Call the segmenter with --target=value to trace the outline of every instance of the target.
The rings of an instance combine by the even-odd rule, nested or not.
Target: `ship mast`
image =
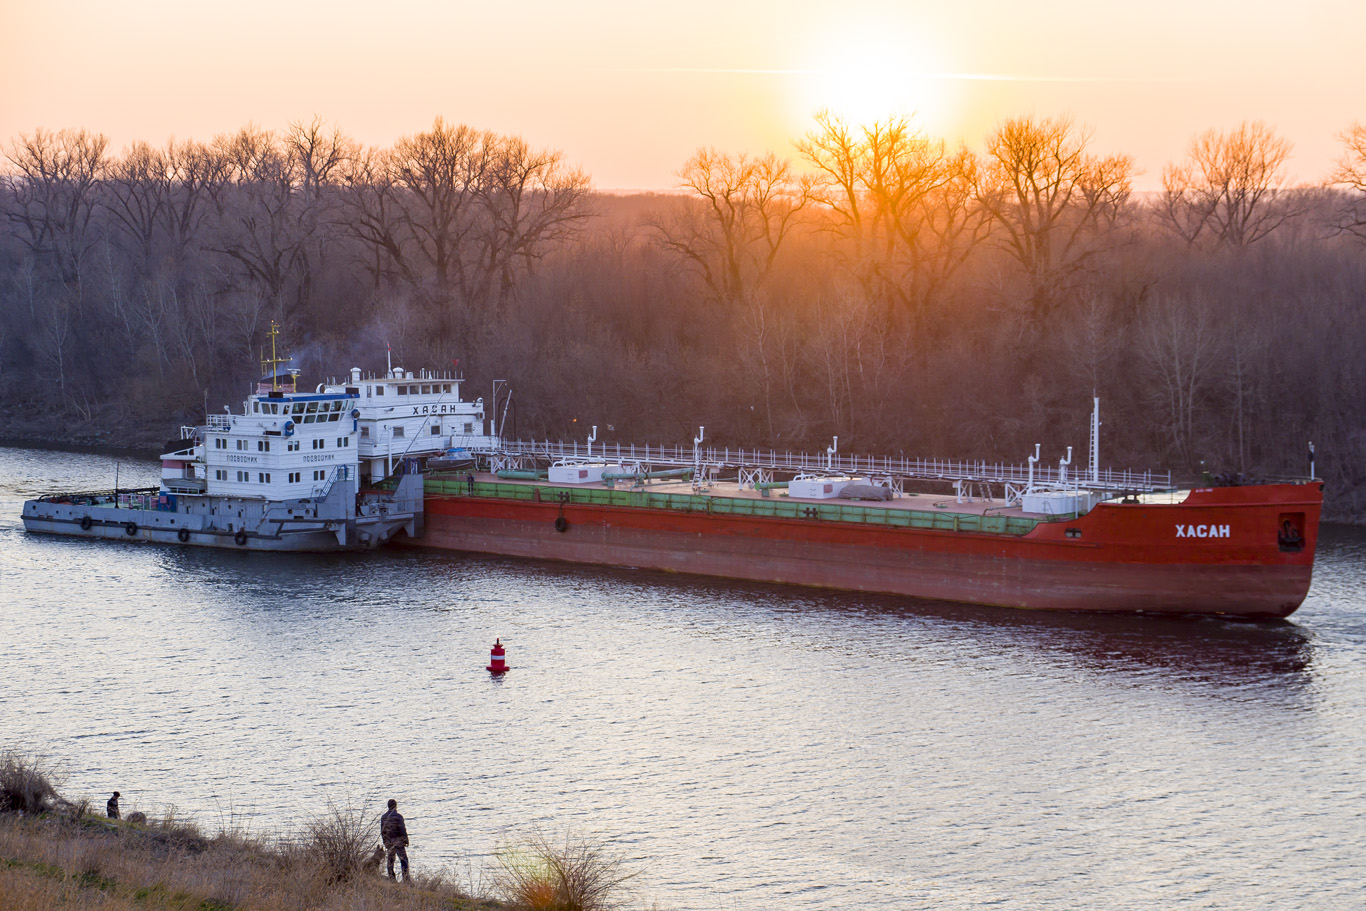
[[[261,367],[264,375],[268,368],[271,381],[271,391],[280,391],[278,368],[286,359],[277,356],[276,340],[278,335],[278,324],[272,319],[268,333],[271,343],[271,355],[269,359],[264,357],[264,350],[262,354]]]

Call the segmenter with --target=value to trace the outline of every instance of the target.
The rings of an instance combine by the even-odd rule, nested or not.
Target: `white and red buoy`
[[[490,663],[486,670],[495,675],[500,675],[506,672],[508,669],[505,663],[505,650],[498,638],[491,650]]]

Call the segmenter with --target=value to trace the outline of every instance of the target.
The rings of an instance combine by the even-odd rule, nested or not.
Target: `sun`
[[[823,62],[807,71],[804,92],[808,115],[815,110],[825,110],[851,124],[866,124],[898,116],[911,117],[923,121],[927,115],[938,112],[939,103],[937,81],[928,70],[929,58],[904,37],[892,36],[871,39],[865,35],[855,41],[838,42],[816,56],[824,58]]]

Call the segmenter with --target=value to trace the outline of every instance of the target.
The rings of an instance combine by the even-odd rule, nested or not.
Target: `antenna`
[[[261,364],[263,374],[269,370],[272,391],[279,391],[278,368],[286,359],[277,356],[276,340],[278,336],[278,324],[272,319],[268,333],[271,343],[271,355],[269,359],[265,358],[263,351]]]
[[[1099,430],[1100,426],[1099,407],[1099,397],[1093,394],[1093,410],[1091,419],[1090,442],[1091,483],[1099,484]]]

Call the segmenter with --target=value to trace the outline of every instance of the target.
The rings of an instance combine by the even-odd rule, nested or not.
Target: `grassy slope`
[[[305,851],[271,845],[261,840],[225,833],[206,838],[189,825],[169,820],[142,826],[85,815],[75,818],[53,814],[26,816],[0,813],[0,906],[7,911],[45,911],[52,908],[157,911],[296,911],[302,909],[426,911],[498,908],[496,903],[469,897],[443,876],[418,877],[412,887],[392,883],[375,871],[364,871],[340,882]]]

